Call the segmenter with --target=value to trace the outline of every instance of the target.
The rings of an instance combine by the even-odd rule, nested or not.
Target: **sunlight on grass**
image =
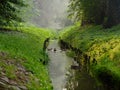
[[[60,33],[60,39],[61,39],[66,42],[70,45],[74,47],[74,48],[78,48],[81,51],[89,56],[90,56],[91,63],[94,58],[97,60],[98,65],[94,66],[94,71],[98,77],[101,73],[107,73],[108,75],[107,70],[109,73],[109,69],[110,70],[112,77],[115,78],[117,77],[118,79],[119,80],[115,83],[119,82],[120,78],[120,68],[119,70],[120,64],[119,66],[120,62],[120,25],[117,26],[115,26],[109,29],[103,29],[102,26],[88,26],[77,28],[77,26],[72,26],[74,27],[67,28],[61,32]],[[107,68],[105,70],[107,71],[101,71],[103,70],[102,66],[103,67]]]
[[[25,66],[27,70],[33,73],[33,76],[31,78],[31,83],[28,83],[27,87],[31,90],[37,89],[38,90],[51,90],[52,84],[51,86],[50,80],[47,69],[45,65],[43,65],[43,61],[48,61],[48,58],[45,52],[44,50],[43,52],[43,44],[46,39],[46,38],[50,38],[54,36],[53,35],[50,30],[46,29],[39,28],[33,27],[27,27],[21,28],[23,27],[14,28],[10,28],[9,26],[10,31],[1,31],[0,34],[0,50],[1,52],[5,52],[9,54],[10,56],[11,57],[16,59],[21,58],[21,60],[25,60],[24,61],[23,65]],[[15,67],[11,66],[6,66],[5,65],[6,69],[7,76],[11,78],[15,78],[14,71],[15,71]]]

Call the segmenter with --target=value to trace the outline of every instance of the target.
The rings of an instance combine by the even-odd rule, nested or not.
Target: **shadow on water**
[[[92,77],[92,74],[89,69],[90,69],[90,63],[89,59],[85,58],[85,57],[87,56],[83,56],[84,58],[80,58],[82,57],[80,55],[76,55],[79,56],[74,58],[73,59],[67,56],[66,55],[65,53],[66,49],[63,49],[61,50],[58,44],[58,41],[54,40],[52,41],[51,41],[49,45],[47,50],[49,57],[52,60],[50,60],[48,68],[49,68],[49,72],[52,82],[54,90],[106,90],[103,87],[97,84],[95,79],[96,78]]]
[[[96,78],[92,77],[92,73],[89,71],[89,67],[88,63],[84,62],[83,66],[82,64],[78,64],[81,65],[79,67],[81,68],[77,69],[71,69],[71,68],[68,70],[69,72],[67,80],[68,80],[66,84],[66,90],[105,90],[100,84],[99,86],[95,79]],[[73,65],[75,62],[77,61],[73,61]]]

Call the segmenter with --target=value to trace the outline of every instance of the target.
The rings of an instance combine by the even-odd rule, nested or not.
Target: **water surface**
[[[70,64],[72,60],[72,59],[66,56],[64,51],[61,51],[61,50],[58,44],[58,41],[52,40],[49,45],[48,48],[51,49],[52,47],[52,50],[48,51],[48,53],[50,60],[48,68],[49,68],[49,73],[53,84],[54,90],[63,90],[65,86],[66,82],[66,75],[67,71],[71,64]],[[56,52],[54,52],[54,47],[56,50]]]
[[[49,50],[47,51],[49,56],[50,60],[48,67],[49,68],[49,72],[52,82],[54,89],[55,90],[105,90],[102,87],[97,84],[95,79],[92,76],[89,71],[87,67],[88,66],[82,66],[78,69],[71,69],[71,65],[77,65],[74,63],[78,63],[71,58],[67,56],[66,57],[65,51],[61,51],[61,50],[58,44],[58,41],[54,40],[52,40],[49,45],[48,48]]]

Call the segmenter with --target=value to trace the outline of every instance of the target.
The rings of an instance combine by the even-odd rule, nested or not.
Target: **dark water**
[[[90,76],[87,72],[81,71],[83,72],[77,71],[72,71],[72,75],[74,76],[70,76],[68,79],[68,82],[66,86],[67,90],[105,90],[99,85],[97,85],[96,81],[92,76],[91,78],[91,74]]]
[[[56,40],[52,40],[54,41],[51,41],[48,47],[48,48],[52,48],[52,50],[48,51],[49,58],[51,59],[49,63],[49,72],[53,85],[54,90],[105,90],[102,86],[98,85],[94,77],[92,77],[92,73],[90,72],[88,64],[84,64],[82,65],[77,63],[77,61],[73,61],[75,60],[71,58],[67,56],[66,57],[65,51],[61,51],[57,41]],[[80,66],[79,68],[71,69],[72,64],[73,65],[76,66]],[[54,49],[55,47],[56,51],[54,52],[53,48]]]
[[[88,72],[88,71],[85,67],[81,67],[81,69],[77,70],[73,70],[69,69],[70,75],[68,75],[68,82],[66,83],[66,87],[67,89],[65,90],[105,90],[102,86],[97,83],[94,77],[92,77],[92,73]]]

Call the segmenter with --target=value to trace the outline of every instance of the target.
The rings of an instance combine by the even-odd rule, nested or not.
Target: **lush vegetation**
[[[68,17],[72,19],[74,21],[76,21],[80,23],[82,27],[78,24],[75,25],[65,29],[60,35],[60,39],[61,39],[68,44],[74,48],[76,48],[80,50],[84,54],[88,56],[90,56],[91,68],[95,76],[105,84],[107,83],[109,86],[113,86],[117,90],[116,86],[120,88],[119,82],[120,84],[120,73],[119,69],[120,57],[120,24],[119,26],[120,20],[120,9],[119,11],[120,5],[120,1],[118,0],[70,0],[69,4]],[[48,72],[45,65],[48,61],[48,57],[43,48],[45,43],[44,42],[47,38],[52,37],[52,35],[49,30],[44,29],[30,26],[29,27],[25,27],[21,22],[25,21],[24,20],[24,15],[22,14],[24,9],[21,7],[27,7],[27,1],[23,0],[1,0],[0,3],[0,73],[0,79],[4,76],[10,80],[13,80],[13,82],[26,87],[30,90],[51,90],[52,88],[48,74]],[[73,58],[76,52],[70,51],[66,53]],[[92,64],[96,59],[97,63],[98,64]],[[119,25],[118,26],[114,26],[114,25]],[[110,29],[105,29],[105,28],[109,28]]]
[[[92,65],[92,71],[93,71],[95,76],[104,83],[104,85],[108,84],[108,86],[110,86],[116,90],[118,90],[120,89],[119,85],[120,81],[120,73],[119,69],[120,57],[119,58],[120,50],[120,45],[119,47],[120,41],[120,24],[119,26],[120,20],[120,11],[119,9],[120,5],[120,1],[118,0],[113,0],[115,1],[109,0],[70,0],[69,4],[69,8],[68,13],[69,13],[68,17],[75,21],[80,22],[82,27],[78,26],[75,25],[65,29],[65,31],[61,33],[61,39],[74,48],[76,48],[80,50],[84,54],[90,57],[91,67]],[[97,61],[97,65],[95,64],[91,64],[96,61],[95,60]],[[67,53],[71,56],[70,54],[72,54],[71,52]],[[105,29],[105,28],[109,28],[110,29]]]
[[[12,23],[18,22],[22,22],[23,20],[21,14],[20,16],[21,12],[21,9],[19,8],[24,7],[28,6],[27,5],[26,1],[22,0],[1,0],[0,3],[0,25],[5,26]]]
[[[90,26],[79,27],[79,25],[75,26],[72,26],[68,28],[67,28],[62,32],[61,32],[60,36],[62,40],[66,42],[73,47],[79,49],[84,54],[88,54],[86,55],[90,56],[90,60],[92,68],[92,72],[93,71],[95,76],[101,80],[104,84],[108,84],[110,86],[116,87],[116,86],[120,88],[119,86],[120,78],[120,69],[119,71],[120,64],[119,66],[120,60],[120,29],[120,25],[112,27],[113,28],[108,29],[104,29],[101,25],[96,26],[88,25]],[[94,59],[97,61],[97,65],[92,64]],[[114,89],[117,90],[119,89]]]
[[[106,28],[110,27],[114,25],[116,25],[120,23],[120,18],[119,20],[120,14],[120,9],[119,11],[120,1],[118,0],[70,0],[69,8],[68,13],[69,13],[69,17],[75,20],[83,22],[82,23],[82,25],[91,24],[95,24],[99,25],[101,24]]]
[[[14,80],[18,80],[20,81],[16,83],[24,84],[29,90],[51,90],[52,88],[52,86],[49,77],[48,72],[46,66],[43,62],[47,62],[48,60],[48,58],[45,52],[44,50],[43,52],[43,46],[45,39],[51,37],[52,35],[50,31],[46,29],[39,28],[33,27],[24,27],[12,28],[8,27],[4,30],[1,29],[0,34],[0,66],[1,68],[4,67],[5,75],[10,79]],[[22,65],[29,74],[28,79],[29,77],[29,81],[26,83],[21,82],[23,81],[27,78],[23,78],[19,80],[17,75],[15,72],[18,67],[17,65],[16,67],[16,63],[13,63],[9,65],[9,63],[4,64],[9,60],[9,62],[17,62],[17,63]],[[25,73],[24,71],[23,74]],[[2,70],[1,72],[3,72]],[[1,73],[0,75],[2,75]]]
[[[0,83],[3,83],[3,85],[0,85],[0,89],[5,90],[7,89],[14,90],[21,88],[25,89],[26,88],[30,90],[51,90],[52,88],[51,81],[49,77],[48,72],[46,65],[49,59],[44,49],[42,48],[45,48],[45,40],[52,37],[53,33],[52,35],[51,30],[36,27],[32,25],[25,26],[27,25],[24,23],[23,22],[27,19],[24,19],[24,14],[27,6],[31,6],[27,4],[33,1],[25,0],[1,0],[0,3]]]

